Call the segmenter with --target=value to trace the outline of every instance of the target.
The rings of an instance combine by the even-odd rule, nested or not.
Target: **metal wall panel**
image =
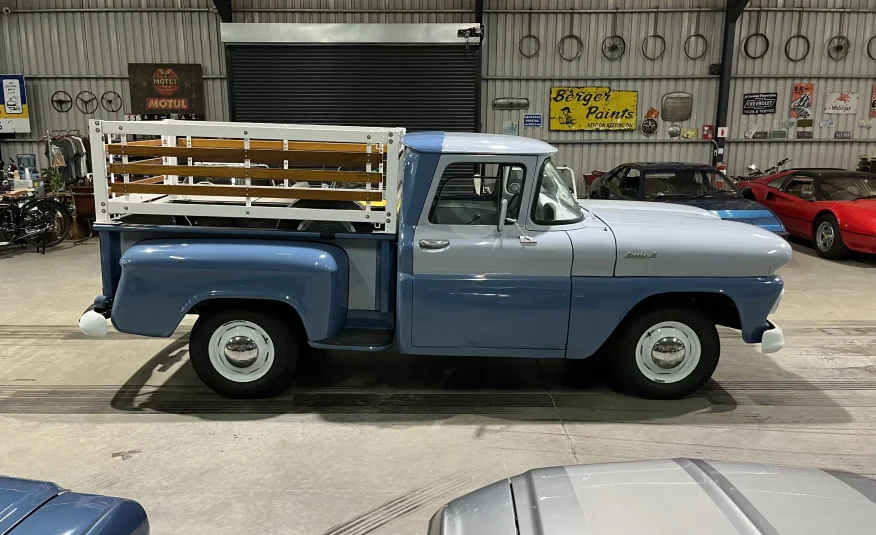
[[[232,4],[233,10],[234,22],[332,23],[438,23],[469,22],[474,20],[474,0],[297,0],[292,2],[285,0],[233,0]]]
[[[40,152],[35,141],[51,129],[85,129],[87,120],[93,118],[121,120],[130,102],[127,75],[128,62],[174,62],[203,64],[208,120],[228,120],[223,49],[219,39],[219,19],[209,0],[4,0],[13,13],[0,17],[0,59],[4,72],[22,73],[26,76],[31,115],[32,134],[18,134],[14,140],[0,140],[4,156],[17,152]],[[99,107],[94,115],[84,115],[75,106],[67,113],[59,113],[50,106],[51,95],[60,89],[74,96],[85,89],[99,97],[109,89],[121,95],[124,103],[120,111],[113,113]]]

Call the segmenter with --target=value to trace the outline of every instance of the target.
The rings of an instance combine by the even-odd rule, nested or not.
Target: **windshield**
[[[876,198],[876,174],[872,177],[844,177],[840,176],[832,177],[825,177],[820,180],[820,187],[822,198],[826,200],[855,200],[865,198]]]
[[[543,167],[539,181],[539,191],[533,210],[533,220],[538,223],[545,224],[573,223],[582,220],[585,215],[557,169],[551,161],[547,160]]]
[[[713,169],[662,169],[645,172],[644,197],[649,198],[654,198],[678,196],[715,197],[721,196],[728,197],[740,197],[739,193],[735,186],[721,173]]]

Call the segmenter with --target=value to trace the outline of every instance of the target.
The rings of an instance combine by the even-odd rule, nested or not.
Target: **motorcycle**
[[[751,164],[747,166],[749,173],[748,175],[740,175],[731,177],[734,183],[755,178],[774,174],[780,172],[784,166],[791,162],[790,158],[784,158],[776,163],[776,164],[764,170],[759,169],[756,164]]]
[[[71,231],[72,218],[67,208],[57,200],[46,198],[37,198],[31,193],[19,191],[0,193],[0,246],[23,242],[43,249],[43,253],[49,247],[53,247],[64,241]],[[14,175],[8,165],[0,178],[0,182],[13,182]]]

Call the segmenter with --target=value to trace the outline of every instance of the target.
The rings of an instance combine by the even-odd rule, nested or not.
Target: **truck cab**
[[[766,319],[780,301],[784,285],[775,272],[790,260],[790,247],[780,238],[751,226],[723,221],[704,210],[668,211],[646,203],[579,203],[558,169],[554,146],[518,136],[431,132],[413,134],[361,128],[343,139],[380,143],[382,155],[361,174],[343,176],[291,168],[287,161],[307,159],[287,152],[264,154],[244,148],[247,167],[259,159],[286,158],[283,169],[258,170],[253,176],[272,176],[274,186],[246,186],[245,192],[206,184],[202,189],[179,188],[180,175],[208,170],[174,165],[149,171],[175,173],[142,188],[134,178],[147,172],[130,163],[107,170],[128,171],[122,185],[107,182],[114,198],[105,200],[110,212],[95,228],[101,235],[103,292],[79,322],[84,333],[105,335],[107,317],[120,332],[170,337],[186,313],[199,315],[190,337],[190,360],[201,379],[218,393],[235,397],[260,397],[277,393],[289,386],[296,358],[307,347],[381,352],[395,346],[401,354],[583,359],[602,356],[632,393],[657,398],[678,398],[695,391],[712,375],[721,353],[716,324],[738,329],[747,343],[761,343],[765,353],[783,346],[782,330]],[[305,209],[260,202],[257,196],[362,199],[364,211]],[[105,148],[94,131],[92,151],[184,155],[177,140],[192,128],[176,121],[165,129],[173,139],[151,149]],[[186,226],[178,217],[246,213],[262,223],[244,228]],[[304,218],[372,223],[371,232],[303,232],[298,222]],[[276,179],[291,183],[300,176],[368,180],[366,188],[283,188]],[[245,199],[208,208],[171,195],[180,193],[246,195]],[[258,146],[237,123],[213,127],[214,135],[243,135],[243,147]],[[309,127],[296,134],[330,143],[338,127]],[[260,136],[284,136],[283,151],[290,150],[288,126],[260,129]],[[231,154],[200,149],[200,158]],[[155,196],[134,199],[130,192],[145,192]],[[96,170],[96,182],[109,175]]]

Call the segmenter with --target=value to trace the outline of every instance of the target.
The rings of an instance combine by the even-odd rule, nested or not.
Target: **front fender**
[[[171,335],[187,312],[199,303],[212,299],[261,299],[287,303],[299,313],[309,340],[320,340],[332,337],[343,329],[346,318],[348,287],[348,258],[343,249],[330,244],[262,240],[181,239],[145,240],[129,248],[121,258],[121,277],[112,306],[112,323],[119,332],[166,338]]]

